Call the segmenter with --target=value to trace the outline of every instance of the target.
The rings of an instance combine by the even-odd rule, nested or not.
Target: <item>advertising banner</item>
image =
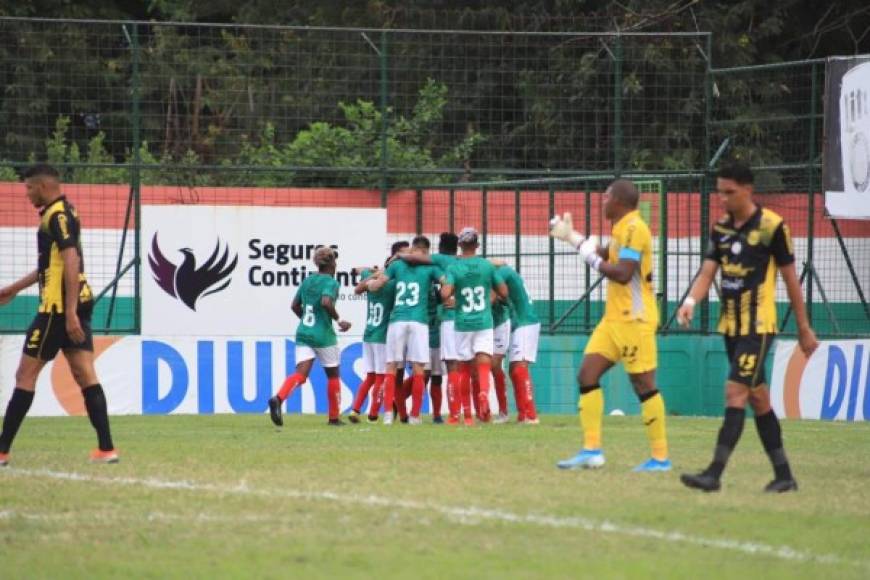
[[[779,417],[855,421],[870,421],[870,339],[822,341],[818,349],[809,360],[803,355],[796,341],[779,341],[776,345],[771,379],[771,401]]]
[[[824,123],[825,142],[824,147],[823,180],[826,208],[831,217],[846,219],[870,219],[870,55],[850,57],[835,57],[827,59],[826,72]]]
[[[337,311],[353,324],[350,336],[362,336],[365,320],[365,298],[353,295],[353,287],[360,279],[351,271],[353,267],[383,263],[387,252],[386,229],[386,209],[213,206],[162,206],[142,207],[141,243],[143,262],[142,289],[142,331],[143,335],[185,336],[294,336],[298,321],[289,308],[292,300],[305,275],[318,271],[311,260],[317,247],[331,245],[338,253],[338,270],[336,274],[340,289]]]

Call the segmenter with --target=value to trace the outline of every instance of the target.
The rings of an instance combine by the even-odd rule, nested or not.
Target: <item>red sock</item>
[[[460,363],[460,394],[464,416],[467,418],[471,418],[473,413],[471,399],[471,382],[470,363]]]
[[[341,390],[339,377],[335,377],[333,378],[328,378],[327,384],[328,396],[328,411],[330,420],[338,420],[340,413],[340,398]]]
[[[430,392],[432,407],[432,415],[437,418],[441,416],[442,400],[442,376],[432,376],[430,380]]]
[[[385,412],[392,413],[393,411],[393,406],[395,398],[395,385],[396,379],[395,374],[389,373],[384,376],[384,384],[383,391],[384,389],[383,407]]]
[[[397,390],[396,403],[398,407],[398,411],[400,418],[404,419],[408,417],[407,404],[407,399],[411,396],[413,387],[413,374],[412,377],[405,379]]]
[[[495,367],[492,369],[495,385],[495,391],[498,402],[500,415],[506,415],[508,412],[506,389],[506,379],[504,371],[501,367]]]
[[[378,415],[382,406],[384,397],[384,387],[385,374],[377,374],[375,382],[371,392],[372,392],[368,416],[375,419]]]
[[[488,420],[491,413],[489,407],[490,377],[491,369],[491,365],[487,363],[477,363],[477,371],[479,390],[477,394],[479,405],[480,416],[485,420]]]
[[[518,373],[518,369],[523,367],[518,366],[510,370],[511,377],[518,414],[517,421],[524,421],[526,416],[525,411],[525,397],[523,384]]]
[[[295,373],[287,377],[281,387],[276,396],[281,401],[285,401],[297,386],[305,382],[306,377],[299,373]]]
[[[480,385],[477,374],[476,372],[472,372],[471,367],[474,363],[470,363],[469,374],[470,374],[471,396],[471,400],[473,405],[474,413],[479,419],[481,410],[479,404]]]
[[[377,375],[374,373],[367,373],[366,377],[359,387],[352,405],[352,410],[360,413],[363,402],[372,387],[375,383]]]
[[[461,403],[462,403],[460,386],[461,382],[461,373],[458,371],[452,371],[448,373],[447,396],[449,412],[451,417],[458,418],[461,411]]]
[[[516,372],[521,386],[521,395],[523,398],[523,408],[526,419],[537,419],[537,414],[534,401],[534,391],[529,372],[528,367],[524,365],[517,366]]]
[[[412,392],[412,403],[411,416],[419,419],[422,406],[424,392],[425,386],[424,375],[420,374],[413,375],[411,388]]]

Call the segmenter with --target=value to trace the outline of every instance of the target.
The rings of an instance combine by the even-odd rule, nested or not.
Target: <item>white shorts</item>
[[[524,361],[534,363],[537,356],[540,330],[541,326],[539,322],[535,324],[524,326],[514,329],[511,335],[509,362],[519,362]]]
[[[295,356],[297,364],[303,362],[316,358],[324,368],[338,367],[340,359],[340,348],[336,345],[327,347],[317,348],[310,347],[306,345],[297,344],[295,350]]]
[[[459,361],[470,361],[474,359],[476,354],[480,353],[492,355],[493,351],[493,329],[485,329],[485,330],[462,332],[464,331],[456,331],[456,339]]]
[[[493,355],[499,355],[504,356],[508,351],[510,342],[511,328],[510,320],[508,320],[493,329],[494,336]]]
[[[363,369],[365,373],[369,373],[384,374],[386,362],[386,345],[383,343],[375,343],[363,342]]]
[[[440,355],[443,361],[454,361],[459,360],[456,339],[456,334],[453,320],[446,320],[441,322],[440,331]]]
[[[389,323],[386,342],[387,363],[400,363],[404,362],[424,364],[429,361],[429,330],[428,325],[414,321],[399,321]]]
[[[441,350],[438,348],[430,348],[430,361],[425,366],[425,370],[430,372],[432,376],[442,376],[447,374],[446,365],[441,358]]]

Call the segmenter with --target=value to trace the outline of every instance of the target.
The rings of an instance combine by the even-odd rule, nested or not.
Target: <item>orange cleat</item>
[[[4,467],[8,465],[10,457],[10,453],[0,453],[0,467]]]
[[[474,426],[474,418],[471,416],[467,416],[465,417],[464,418],[464,422],[466,426]]]
[[[114,449],[107,451],[103,451],[99,449],[95,449],[90,454],[89,459],[91,463],[115,464],[119,462],[119,455],[116,449]]]
[[[458,425],[460,424],[460,420],[458,416],[451,416],[447,419],[446,423],[449,425]]]

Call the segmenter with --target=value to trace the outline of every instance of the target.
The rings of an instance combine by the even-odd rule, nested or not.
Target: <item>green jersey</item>
[[[512,309],[510,304],[497,299],[492,305],[493,323],[494,327],[498,327],[505,322],[512,319]]]
[[[453,286],[456,306],[455,330],[465,332],[489,329],[493,329],[493,318],[491,304],[491,290],[503,282],[495,267],[487,260],[479,256],[462,258],[449,267],[446,276],[446,283]]]
[[[454,255],[438,254],[433,254],[431,257],[432,263],[439,267],[445,274],[449,267],[457,261],[458,257]],[[451,308],[446,308],[442,302],[438,307],[438,316],[440,321],[451,320],[455,320],[455,309]]]
[[[337,339],[332,319],[321,303],[322,297],[330,297],[334,304],[337,299],[339,287],[334,277],[317,272],[306,277],[298,289],[294,300],[298,299],[302,309],[302,316],[296,334],[296,342],[313,348],[320,348],[332,346],[337,344]]]
[[[376,291],[367,291],[367,315],[366,326],[362,342],[385,344],[387,329],[394,299],[395,284],[392,280]],[[362,276],[364,280],[370,277],[375,272],[371,270],[364,270]]]
[[[440,324],[441,320],[439,314],[442,309],[440,295],[440,285],[434,284],[430,287],[429,316],[429,349],[440,348]]]
[[[539,319],[535,310],[532,299],[529,296],[522,279],[518,273],[511,267],[504,265],[499,268],[498,271],[507,286],[512,309],[511,310],[511,321],[512,329],[539,323]]]
[[[387,268],[386,273],[390,280],[395,282],[395,294],[390,322],[407,321],[414,321],[429,325],[429,315],[430,289],[433,283],[437,283],[442,275],[441,270],[433,265],[427,265],[411,266],[401,260],[396,260]]]

